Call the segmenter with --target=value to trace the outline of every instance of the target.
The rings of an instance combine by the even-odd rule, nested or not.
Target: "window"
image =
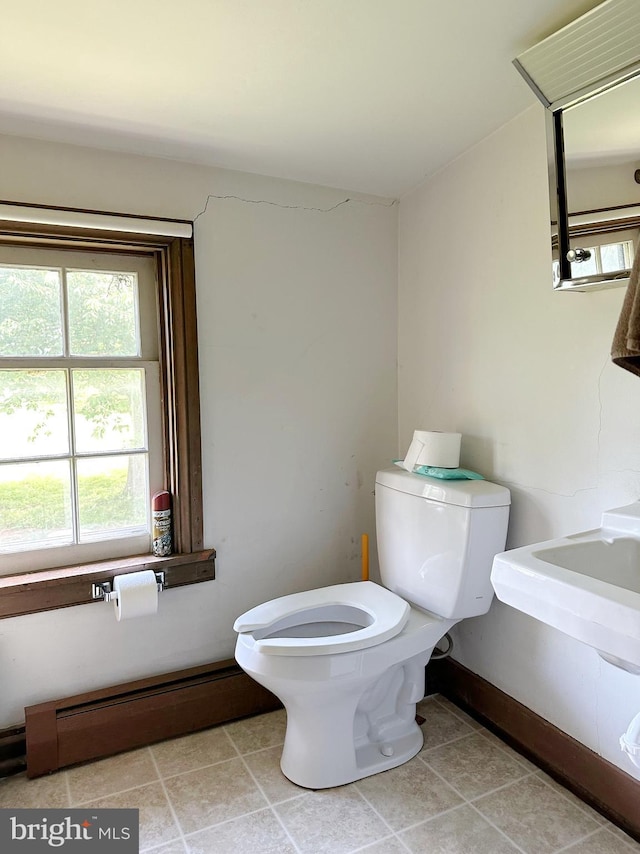
[[[0,246],[0,521],[0,574],[75,563],[150,551],[150,495],[162,488],[162,441],[160,433],[160,391],[154,263],[149,257]]]
[[[571,277],[576,278],[617,272],[631,269],[634,256],[634,241],[630,239],[617,242],[609,242],[588,246],[584,245],[588,238],[581,240],[581,247],[586,253],[583,260],[571,263]],[[553,261],[553,283],[556,287],[560,281],[559,261]]]
[[[569,238],[570,248],[578,257],[570,262],[570,279],[561,280],[560,275],[558,235],[556,224],[552,222],[552,268],[554,288],[561,290],[595,290],[627,284],[640,234],[640,206],[629,205],[612,208],[577,212],[569,215]]]
[[[117,574],[142,568],[163,569],[167,588],[214,579],[214,549],[203,549],[202,477],[194,259],[191,223],[56,209],[47,209],[0,203],[0,252],[5,269],[47,270],[53,292],[57,275],[61,321],[56,354],[41,352],[35,357],[15,352],[0,356],[0,370],[15,372],[11,382],[27,384],[24,359],[30,359],[28,371],[51,370],[35,397],[55,403],[47,420],[62,419],[62,401],[66,399],[68,448],[46,449],[36,456],[31,445],[39,440],[53,442],[54,431],[38,426],[42,419],[32,422],[21,451],[8,453],[0,435],[1,466],[61,462],[72,472],[69,476],[71,532],[80,542],[44,550],[53,552],[63,548],[95,550],[123,546],[130,533],[134,540],[126,544],[126,557],[79,557],[49,570],[40,550],[14,542],[2,560],[19,561],[29,554],[28,569],[0,569],[0,618],[92,602],[91,582],[107,580]],[[142,516],[135,508],[115,536],[114,529],[106,530],[104,519],[83,515],[83,468],[89,459],[133,458],[144,459],[149,454],[148,495],[158,486],[172,495],[174,554],[164,559],[150,556],[148,526],[144,532],[145,547],[137,548],[136,539]],[[93,288],[121,285],[122,304],[136,304],[131,274],[136,273],[139,309],[132,314],[139,319],[139,354],[81,352],[96,334],[85,335],[85,343],[74,352],[72,328],[78,318],[81,330],[87,310],[71,306],[77,296]],[[104,389],[105,379],[129,390],[129,409],[119,413],[99,406],[86,408],[87,390]],[[152,268],[157,319],[151,322],[143,303],[149,297],[139,264]],[[4,255],[14,248],[54,253],[29,262]],[[78,252],[83,262],[60,260],[59,251]],[[138,336],[137,321],[130,323],[126,347]],[[144,391],[134,392],[142,369],[145,375]],[[156,385],[159,416],[155,416],[151,390]],[[18,537],[34,530],[25,522]],[[95,267],[86,262],[88,256],[99,260]],[[61,531],[53,522],[45,532]],[[33,323],[31,347],[38,338]],[[100,370],[110,372],[98,383]],[[75,340],[81,343],[83,333],[78,331]],[[140,418],[140,399],[145,415]],[[157,459],[160,473],[154,473]]]

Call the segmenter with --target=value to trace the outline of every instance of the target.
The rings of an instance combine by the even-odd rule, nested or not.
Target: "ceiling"
[[[599,0],[250,0],[111,0],[101,3],[82,0],[31,3],[3,2],[0,32],[0,132],[213,165],[397,198],[536,101],[533,95],[510,62],[525,49],[594,6]]]

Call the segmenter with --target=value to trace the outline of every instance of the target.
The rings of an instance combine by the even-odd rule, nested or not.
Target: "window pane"
[[[101,452],[146,448],[144,416],[144,371],[140,369],[88,369],[72,371],[75,415],[76,448],[79,453]]]
[[[80,539],[85,541],[93,539],[101,533],[127,529],[148,529],[148,493],[146,454],[96,458],[86,458],[77,460]]]
[[[590,258],[581,262],[575,262],[570,264],[572,278],[579,278],[587,276],[595,275],[599,272],[598,269],[597,262],[598,248],[592,247],[581,247],[584,248],[588,248],[588,251],[592,254]]]
[[[70,473],[69,460],[0,466],[0,550],[8,550],[28,546],[32,548],[49,546],[72,542],[72,527]]]
[[[62,370],[0,370],[0,458],[13,459],[23,457],[50,456],[69,453],[66,383],[66,372]]]
[[[62,354],[61,289],[59,270],[0,266],[0,356],[54,356]]]
[[[117,273],[68,270],[67,283],[70,355],[99,356],[109,355],[118,356],[134,356],[140,353],[137,299],[137,273]]]
[[[603,273],[619,271],[626,268],[624,248],[623,243],[615,243],[601,246],[601,253],[602,269]]]

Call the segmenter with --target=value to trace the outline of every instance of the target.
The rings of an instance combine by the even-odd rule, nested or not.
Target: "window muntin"
[[[162,487],[162,458],[155,267],[150,257],[11,247],[1,247],[0,260],[0,574],[4,574],[147,552],[150,544],[149,495]]]

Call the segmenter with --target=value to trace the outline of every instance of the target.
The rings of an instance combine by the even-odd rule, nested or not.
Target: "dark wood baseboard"
[[[598,755],[484,679],[453,660],[447,659],[429,667],[437,681],[440,692],[473,715],[579,797],[640,842],[640,782]]]
[[[233,660],[227,660],[35,705],[25,708],[27,776],[33,778],[75,764],[108,756],[240,718],[280,708],[281,704],[277,698],[245,674]]]

